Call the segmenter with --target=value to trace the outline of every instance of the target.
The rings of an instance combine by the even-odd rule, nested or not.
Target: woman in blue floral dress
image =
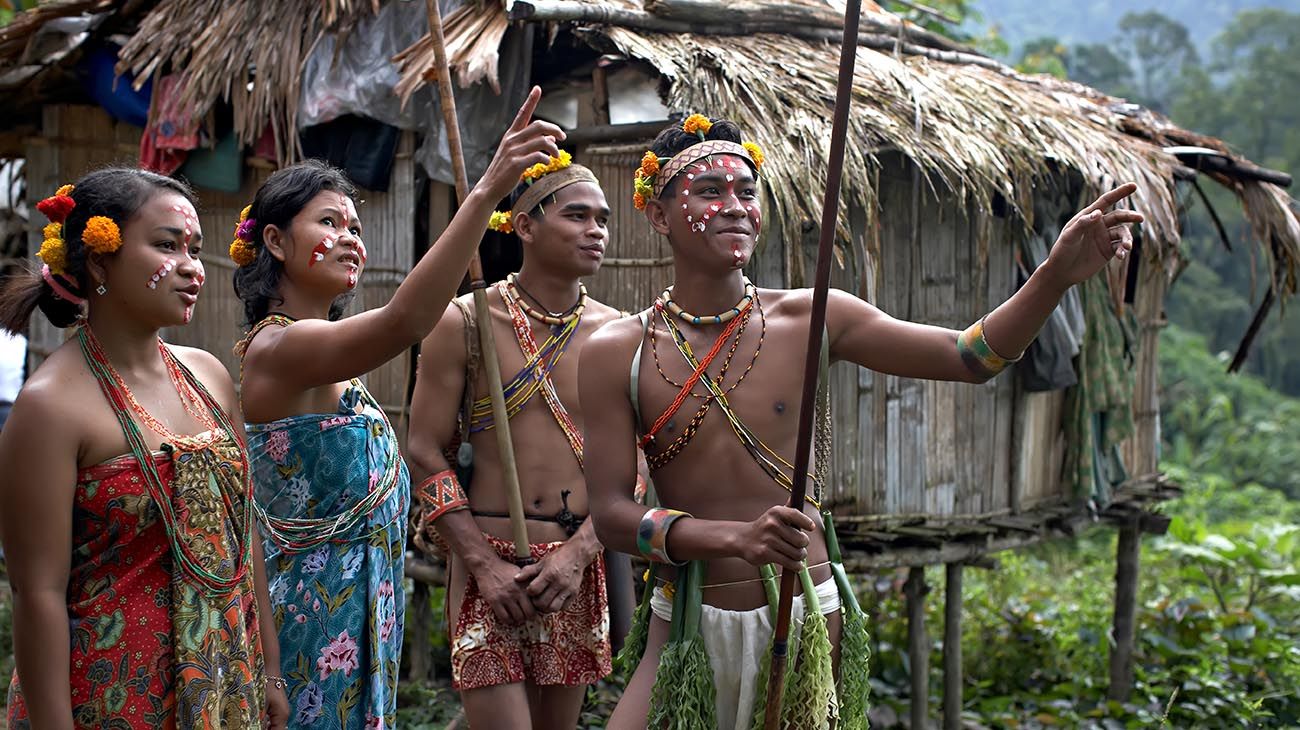
[[[234,281],[250,330],[236,348],[242,360],[241,391],[272,602],[281,645],[280,667],[290,701],[289,728],[394,728],[404,606],[402,574],[410,484],[391,424],[358,379],[418,343],[437,323],[450,302],[497,202],[511,191],[525,169],[556,154],[564,133],[552,124],[528,121],[541,93],[535,88],[501,141],[495,158],[439,239],[409,273],[388,303],[342,320],[339,316],[358,284],[368,256],[356,210],[356,190],[341,171],[314,160],[285,168],[269,176],[241,216],[229,253],[237,265]]]

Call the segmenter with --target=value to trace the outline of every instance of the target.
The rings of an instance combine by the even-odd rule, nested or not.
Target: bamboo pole
[[[962,658],[962,612],[963,600],[962,589],[964,565],[960,561],[946,564],[945,611],[943,654],[943,680],[944,684],[943,703],[943,730],[962,730],[962,703],[963,681]]]
[[[505,403],[500,369],[480,255],[476,251],[470,262],[468,272],[486,372],[494,426],[501,462],[517,564],[522,566],[532,562],[524,515],[508,413]],[[470,192],[460,136],[440,10],[436,0],[426,0],[430,35],[433,46],[439,93],[439,104],[442,110],[454,175],[458,202],[462,204]]]
[[[856,60],[861,0],[847,0],[837,90],[828,163],[828,173],[822,215],[817,266],[809,327],[793,477],[789,507],[799,511],[804,509],[807,487],[807,476],[815,416],[815,402],[828,294],[832,253],[835,234],[854,69]],[[773,639],[765,715],[765,729],[777,730],[780,723],[794,588],[797,575],[786,569],[782,574],[776,622]]]
[[[904,589],[908,619],[908,648],[911,700],[909,709],[910,725],[911,730],[929,730],[930,725],[928,715],[930,642],[925,625],[925,598],[929,590],[924,577],[924,566],[913,566],[909,570]]]

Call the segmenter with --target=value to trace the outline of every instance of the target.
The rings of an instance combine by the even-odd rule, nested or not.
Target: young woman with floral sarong
[[[495,158],[445,231],[385,305],[339,320],[344,303],[357,286],[367,258],[352,185],[340,171],[313,160],[281,170],[268,177],[239,223],[230,253],[238,265],[234,286],[244,305],[249,331],[236,348],[243,360],[242,399],[247,414],[258,514],[265,541],[274,610],[282,648],[281,667],[288,684],[293,728],[393,728],[403,628],[402,566],[410,492],[409,479],[391,424],[359,378],[418,343],[434,326],[454,294],[497,201],[513,189],[524,169],[557,154],[563,132],[552,124],[528,121],[541,93],[535,88],[501,142]]]
[[[21,333],[36,307],[57,327],[76,326],[75,334],[48,357],[23,387],[0,439],[0,522],[14,602],[16,672],[8,700],[9,728],[283,728],[289,709],[282,685],[264,666],[278,666],[278,651],[250,502],[250,485],[236,393],[223,365],[207,352],[163,344],[158,330],[188,323],[203,285],[202,236],[190,191],[174,180],[134,169],[104,169],[90,174],[37,205],[50,219],[39,255],[42,267],[0,283],[0,326]]]

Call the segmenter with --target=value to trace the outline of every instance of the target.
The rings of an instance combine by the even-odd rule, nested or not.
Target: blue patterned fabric
[[[403,565],[410,486],[406,465],[400,461],[396,436],[371,395],[355,380],[340,399],[337,413],[301,415],[246,427],[257,502],[271,515],[289,518],[322,518],[335,515],[364,499],[372,489],[380,489],[388,460],[398,458],[396,489],[347,535],[304,551],[287,551],[263,537],[270,593],[279,635],[282,675],[287,682],[290,707],[289,727],[317,730],[395,727],[396,691],[404,621]]]

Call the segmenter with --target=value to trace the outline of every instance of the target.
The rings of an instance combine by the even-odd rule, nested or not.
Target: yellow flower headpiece
[[[513,232],[512,217],[510,212],[504,211],[494,211],[491,215],[488,228],[498,232],[508,234]]]
[[[235,231],[233,240],[229,248],[229,255],[238,267],[248,266],[256,260],[257,250],[252,244],[252,233],[256,226],[256,220],[248,217],[251,210],[251,205],[242,209]]]
[[[530,185],[538,179],[547,174],[555,172],[569,167],[572,162],[572,157],[570,153],[564,150],[561,150],[558,157],[550,157],[547,163],[538,163],[528,168],[521,176],[521,180]]]
[[[51,222],[44,227],[44,238],[37,255],[49,268],[51,273],[60,275],[65,274],[67,265],[65,244],[62,238],[62,224]]]
[[[114,252],[120,248],[123,242],[118,224],[110,218],[105,216],[93,216],[87,221],[82,236],[82,241],[88,249],[95,253],[106,254]]]

